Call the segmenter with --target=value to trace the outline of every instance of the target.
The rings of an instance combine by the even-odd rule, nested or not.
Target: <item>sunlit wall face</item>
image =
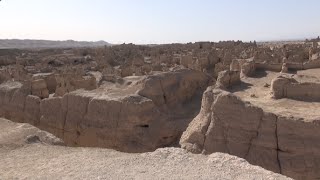
[[[3,0],[0,3],[0,38],[34,39],[64,40],[68,39],[92,41],[103,40],[113,43],[131,42],[136,43],[162,43],[227,40],[231,39],[248,41],[253,40],[274,40],[301,39],[320,35],[319,13],[320,1],[316,0],[303,1],[299,0],[203,0],[196,1],[190,0],[89,0]]]

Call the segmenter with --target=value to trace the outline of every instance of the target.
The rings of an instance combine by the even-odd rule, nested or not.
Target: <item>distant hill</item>
[[[0,49],[25,49],[44,48],[67,48],[86,47],[91,47],[106,46],[104,45],[110,46],[111,44],[107,42],[103,41],[92,42],[82,41],[66,40],[68,41],[60,41],[40,40],[27,40],[9,39],[0,39]]]

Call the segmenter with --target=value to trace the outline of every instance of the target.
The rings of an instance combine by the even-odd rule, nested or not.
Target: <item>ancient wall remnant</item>
[[[273,92],[273,97],[277,99],[286,98],[295,99],[316,100],[320,100],[320,85],[319,83],[305,82],[299,82],[295,79],[294,78],[283,75],[280,76],[272,80],[271,86],[272,94]]]
[[[197,117],[190,123],[188,128],[183,134],[180,141],[181,146],[191,152],[209,154],[216,152],[222,152],[238,156],[247,160],[252,164],[298,179],[314,179],[320,176],[319,171],[320,154],[318,150],[320,146],[320,134],[319,127],[317,120],[305,122],[291,117],[283,117],[272,113],[264,112],[262,109],[244,101],[232,94],[226,91],[209,87],[203,97],[201,110]]]
[[[146,78],[143,83],[143,88],[137,93],[140,95],[152,99],[154,103],[160,106],[167,105],[165,106],[173,107],[177,105],[177,103],[182,103],[188,100],[194,96],[197,91],[204,91],[206,87],[210,80],[210,78],[203,73],[193,70],[182,69],[174,72],[164,73],[157,75],[153,75]]]
[[[241,76],[247,76],[249,77],[255,74],[256,69],[256,65],[254,59],[248,59],[241,62]]]
[[[144,80],[126,85],[125,89],[117,89],[111,94],[104,89],[88,91],[84,90],[77,90],[67,93],[60,97],[53,97],[42,99],[38,96],[32,95],[32,88],[28,88],[19,82],[9,82],[0,84],[0,117],[4,117],[19,122],[24,122],[32,124],[55,135],[64,140],[67,145],[76,146],[105,147],[127,152],[141,152],[152,151],[160,147],[168,146],[177,142],[183,132],[198,110],[200,106],[192,107],[198,104],[194,102],[199,94],[200,98],[202,93],[207,86],[210,80],[208,76],[198,71],[182,69],[175,72],[161,74],[148,77]],[[45,80],[41,79],[36,79],[34,89],[41,90],[45,87]],[[76,85],[70,80],[66,87]],[[61,79],[57,79],[58,84],[64,82],[65,78]]]
[[[228,71],[221,71],[217,79],[216,86],[222,88],[228,88],[236,84],[239,84],[241,82],[240,77],[240,71],[230,71],[226,70]]]
[[[97,84],[96,80],[94,76],[78,76],[71,74],[63,74],[61,75],[55,75],[55,77],[57,85],[55,92],[55,97],[62,96],[67,93],[74,91],[78,89],[92,90],[97,88]]]
[[[31,81],[31,94],[35,96],[39,97],[43,99],[44,98],[48,98],[49,96],[49,90],[48,90],[46,81],[43,79],[39,79]]]

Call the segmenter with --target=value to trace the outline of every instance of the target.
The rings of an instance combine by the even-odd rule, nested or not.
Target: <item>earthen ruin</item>
[[[164,147],[181,147],[192,153],[201,153],[207,155],[218,152],[226,153],[246,159],[250,163],[295,179],[317,179],[320,175],[320,133],[318,108],[320,108],[320,46],[311,41],[281,45],[249,43],[238,41],[228,41],[219,43],[207,42],[145,46],[126,44],[97,48],[71,48],[32,50],[0,50],[0,116],[15,122],[31,124],[60,138],[66,146],[101,147],[131,153],[151,152]]]

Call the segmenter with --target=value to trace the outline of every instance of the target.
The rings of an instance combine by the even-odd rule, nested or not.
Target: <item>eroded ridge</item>
[[[295,88],[300,85],[298,81],[284,77],[292,76],[293,75],[268,72],[273,77],[257,78],[244,77],[242,78],[229,78],[233,75],[239,77],[239,73],[229,71],[220,73],[216,86],[211,86],[205,91],[203,96],[201,110],[197,117],[192,121],[180,140],[181,146],[190,151],[196,153],[210,154],[216,152],[222,152],[231,154],[246,159],[251,163],[296,179],[315,179],[320,175],[318,174],[320,155],[317,150],[320,146],[319,142],[320,138],[319,114],[314,113],[307,116],[302,116],[309,113],[302,110],[292,115],[278,103],[276,87],[287,89],[284,97],[297,99],[298,97],[299,101],[287,99],[280,99],[281,102],[287,101],[297,105],[313,105],[318,104],[315,91],[309,90],[301,80],[301,88],[305,88],[304,91],[297,91]],[[307,101],[302,104],[300,103],[301,99],[307,99],[302,96],[308,96],[312,101]],[[271,87],[262,84],[267,80],[272,81]],[[287,82],[280,85],[276,82],[281,80]],[[231,83],[230,79],[238,79]]]

